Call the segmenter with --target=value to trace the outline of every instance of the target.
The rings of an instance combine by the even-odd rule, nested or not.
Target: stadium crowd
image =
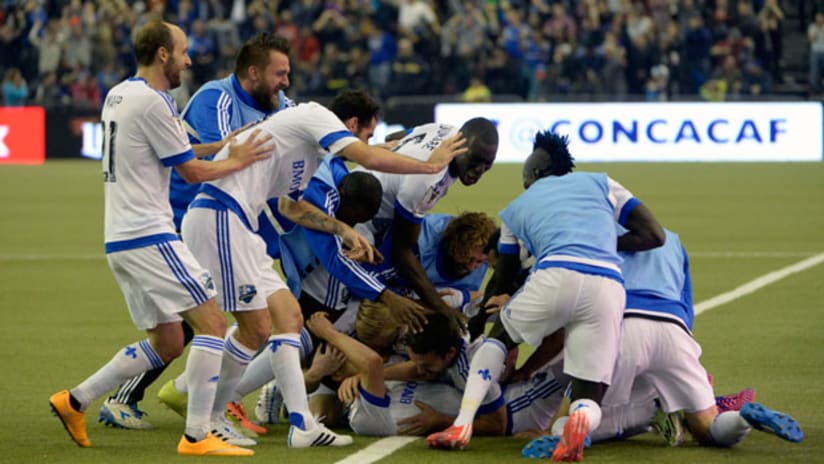
[[[181,105],[203,83],[229,74],[235,54],[244,41],[258,32],[272,32],[288,39],[292,50],[292,97],[331,95],[346,87],[364,88],[379,96],[464,93],[469,101],[487,101],[491,94],[518,95],[529,101],[550,100],[553,95],[606,94],[618,99],[627,97],[665,100],[675,95],[700,95],[713,100],[768,93],[782,80],[782,51],[787,19],[780,0],[541,0],[464,1],[450,0],[239,0],[152,0],[132,2],[117,0],[5,0],[0,15],[0,71],[4,76],[4,104],[72,105],[96,109],[109,89],[136,69],[132,53],[133,31],[156,12],[183,28],[188,36],[193,65],[176,97]],[[799,20],[810,24],[812,89],[817,90],[824,62],[816,58],[818,30],[823,28],[804,15],[805,10],[820,11],[815,2],[798,2]]]

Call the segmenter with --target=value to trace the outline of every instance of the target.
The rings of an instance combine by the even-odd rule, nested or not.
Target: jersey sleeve
[[[304,229],[304,234],[310,247],[316,255],[320,263],[329,274],[344,284],[352,294],[360,298],[376,300],[386,287],[372,274],[366,270],[358,263],[345,256],[343,252],[342,239],[335,235],[309,229]],[[337,189],[325,183],[321,178],[315,177],[310,182],[304,194],[303,198],[329,215],[334,217],[339,202]]]
[[[148,142],[165,167],[174,166],[189,161],[195,157],[190,144],[182,122],[173,105],[162,96],[158,96],[158,98],[153,100],[146,109],[144,115],[144,125],[143,130]]]
[[[230,126],[230,118],[233,101],[229,94],[218,89],[209,89],[199,93],[189,103],[182,115],[185,122],[188,126],[187,130],[191,138],[196,143],[211,143],[224,139],[232,130]]]
[[[614,180],[608,177],[609,198],[614,207],[616,221],[623,226],[632,210],[640,204],[641,202],[633,196],[631,192]]]
[[[325,150],[330,153],[337,154],[347,146],[352,143],[359,141],[344,125],[336,115],[324,107],[313,103],[301,115],[301,126],[305,128],[313,139]]]
[[[497,248],[500,254],[513,255],[518,255],[520,250],[518,239],[505,223],[502,223],[500,237]]]
[[[445,174],[442,172],[431,175],[406,175],[402,176],[394,207],[396,212],[409,221],[416,224],[421,223],[425,214],[431,210],[434,206],[441,193],[437,191],[436,186]]]

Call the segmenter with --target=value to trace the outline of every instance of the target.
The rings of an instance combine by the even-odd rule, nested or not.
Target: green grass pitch
[[[122,297],[105,262],[102,244],[102,186],[99,163],[83,161],[48,162],[44,167],[0,166],[0,305],[3,317],[0,332],[0,463],[145,463],[194,461],[176,456],[175,447],[182,431],[182,420],[156,402],[155,394],[162,383],[180,372],[184,364],[178,360],[148,392],[142,405],[157,429],[146,432],[114,430],[95,423],[100,400],[89,407],[88,426],[93,448],[81,449],[73,444],[47,406],[48,395],[75,385],[108,360],[123,345],[144,337],[131,324]],[[758,277],[824,251],[824,163],[774,164],[589,164],[577,169],[607,171],[650,207],[665,226],[679,233],[691,256],[695,301],[699,303]],[[704,350],[703,362],[716,379],[716,391],[731,392],[747,386],[756,387],[759,401],[795,416],[807,435],[802,444],[791,444],[755,431],[741,445],[731,449],[703,449],[691,443],[676,449],[667,448],[657,435],[646,434],[627,441],[598,445],[585,452],[585,462],[633,463],[638,462],[764,463],[824,462],[824,265],[817,265],[697,317],[695,333]],[[494,215],[521,190],[520,165],[497,165],[473,188],[456,186],[437,208],[441,213],[480,209]],[[467,451],[447,453],[427,450],[419,439],[383,460],[395,464],[430,462],[523,462],[519,451],[524,442],[510,438],[475,438]],[[372,443],[373,439],[356,437],[354,447],[339,449],[286,450],[286,427],[281,425],[262,438],[256,456],[243,462],[288,462],[292,464],[331,464]]]

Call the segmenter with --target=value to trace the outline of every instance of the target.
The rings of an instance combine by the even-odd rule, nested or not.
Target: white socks
[[[228,402],[234,400],[236,387],[253,356],[258,352],[256,348],[250,348],[245,346],[234,337],[236,331],[232,331],[225,339],[224,350],[220,373],[220,380],[218,383],[212,413],[212,418],[223,417],[225,408]]]
[[[210,429],[210,418],[215,399],[216,388],[218,383],[224,344],[223,339],[214,336],[198,335],[193,338],[185,369],[186,381],[189,391],[185,432],[189,436],[199,441],[206,437]]]
[[[717,415],[710,425],[709,431],[711,438],[717,445],[727,447],[732,446],[740,442],[749,434],[752,429],[749,423],[740,415],[738,411],[728,411]]]
[[[269,341],[269,358],[274,376],[276,378],[286,406],[290,414],[290,423],[299,428],[306,431],[312,430],[317,426],[316,422],[309,409],[308,401],[303,374],[300,364],[300,336],[297,332],[270,336]]]
[[[498,381],[503,370],[507,351],[505,347],[500,341],[493,339],[487,339],[477,351],[471,361],[468,375],[459,414],[453,425],[459,426],[472,423],[479,408],[487,394],[492,383]]]
[[[235,389],[235,393],[231,401],[238,401],[247,395],[258,389],[273,379],[274,377],[268,353],[271,351],[267,348],[260,355],[256,357],[250,362]]]
[[[146,339],[127,346],[120,351],[106,364],[95,373],[69,392],[82,405],[81,410],[85,410],[91,402],[100,397],[127,380],[152,368],[162,367],[164,363]]]

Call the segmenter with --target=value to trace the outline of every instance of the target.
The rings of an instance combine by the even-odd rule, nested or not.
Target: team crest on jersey
[[[238,288],[239,300],[247,304],[251,302],[251,301],[257,293],[256,286],[252,285],[240,285]]]
[[[215,286],[213,280],[211,276],[208,272],[204,272],[200,277],[200,282],[203,288],[207,289],[208,290],[215,290]]]

